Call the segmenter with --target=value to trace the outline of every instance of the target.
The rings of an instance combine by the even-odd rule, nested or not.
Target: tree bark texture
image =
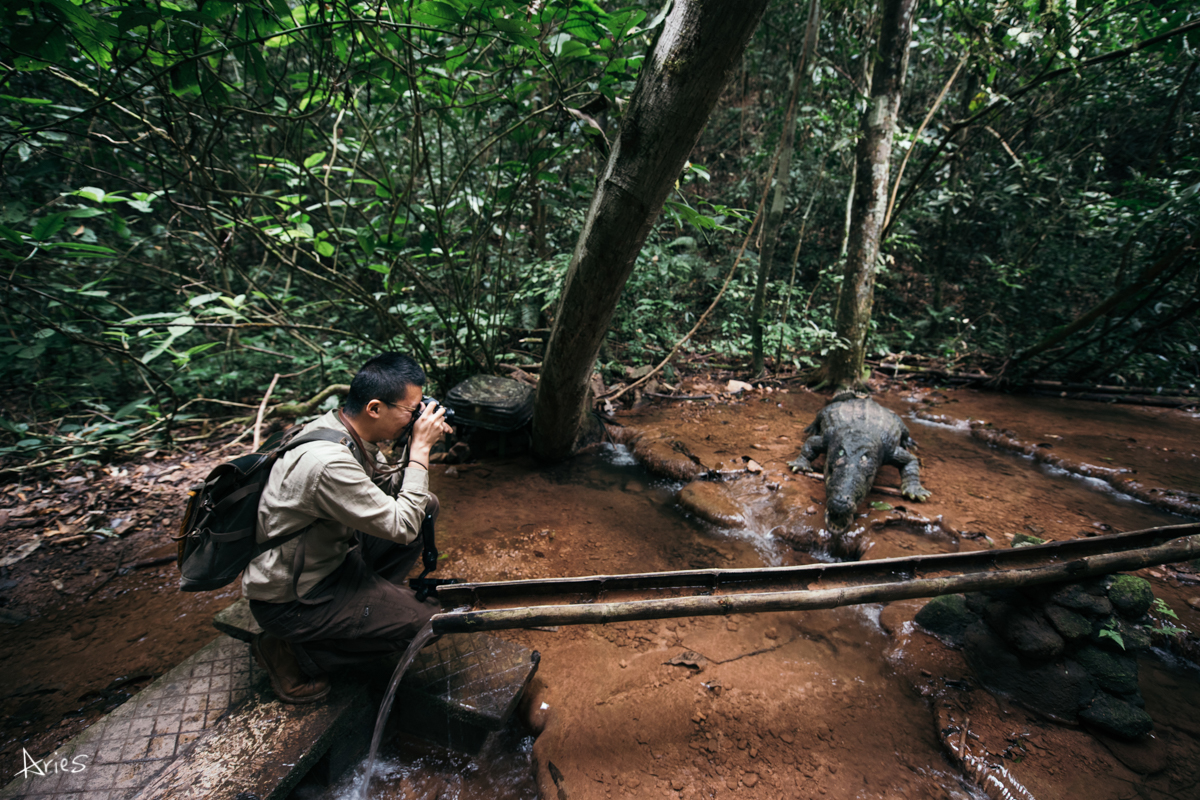
[[[841,389],[861,386],[866,342],[872,310],[874,281],[880,250],[880,237],[887,210],[891,151],[907,65],[916,0],[886,0],[868,108],[863,116],[861,136],[856,149],[856,184],[847,255],[837,312],[837,333],[848,343],[848,347],[834,349],[825,364],[827,382]]]
[[[795,147],[795,133],[799,94],[802,87],[806,89],[811,75],[820,21],[820,0],[811,0],[803,52],[791,77],[790,98],[778,147],[774,194],[762,229],[759,268],[751,313],[752,343],[752,374],[759,377],[765,369],[763,334],[763,317],[767,284],[771,269],[790,182],[790,166]]]
[[[767,5],[767,0],[677,0],[651,53],[646,58],[636,88],[592,200],[570,264],[542,366],[533,419],[534,456],[546,462],[569,458],[584,415],[589,379],[615,307],[640,250],[666,198],[678,178],[720,94],[731,67],[736,64]]]

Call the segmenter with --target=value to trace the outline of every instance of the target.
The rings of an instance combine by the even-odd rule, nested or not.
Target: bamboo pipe
[[[812,610],[867,603],[892,601],[972,591],[990,590],[1069,581],[1187,560],[1200,556],[1200,534],[1183,535],[1156,546],[1083,557],[1044,566],[1002,571],[974,572],[952,576],[898,580],[882,583],[825,589],[780,591],[583,604],[535,606],[481,610],[459,609],[432,617],[433,631],[438,634],[575,624],[599,624],[638,620],[794,610]],[[1172,527],[1181,530],[1197,530],[1197,524]]]

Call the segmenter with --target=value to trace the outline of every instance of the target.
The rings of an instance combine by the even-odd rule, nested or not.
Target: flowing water
[[[368,755],[365,763],[364,776],[360,798],[366,800],[369,795],[369,785],[385,724],[391,711],[397,689],[403,676],[417,654],[433,636],[432,624],[428,621],[415,636],[398,662],[379,709]]]

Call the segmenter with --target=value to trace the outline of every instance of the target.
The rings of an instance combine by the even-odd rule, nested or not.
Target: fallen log
[[[455,585],[440,588],[439,600],[454,611],[435,615],[431,621],[435,634],[575,624],[595,624],[664,618],[817,609],[1081,580],[1090,577],[1183,561],[1200,556],[1200,522],[1007,550],[966,552],[868,561],[747,570],[713,570]],[[615,591],[673,593],[691,592],[691,595],[603,602],[580,601],[580,595],[596,598]],[[476,609],[471,606],[548,596],[552,604]],[[824,588],[829,582],[843,585]],[[796,587],[778,590],[779,585]]]

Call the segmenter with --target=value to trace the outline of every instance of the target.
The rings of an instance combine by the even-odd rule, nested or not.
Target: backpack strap
[[[292,588],[298,602],[305,605],[319,605],[332,600],[331,596],[312,601],[304,599],[299,592],[298,584],[305,560],[305,540],[301,537],[315,525],[315,521],[297,531],[271,539],[269,547],[264,547],[264,552],[298,538],[299,542],[293,558],[293,575]],[[358,448],[351,435],[327,428],[323,428],[295,437],[281,445],[275,453],[276,457],[286,451],[300,445],[318,441],[334,442],[348,447],[358,461]]]

